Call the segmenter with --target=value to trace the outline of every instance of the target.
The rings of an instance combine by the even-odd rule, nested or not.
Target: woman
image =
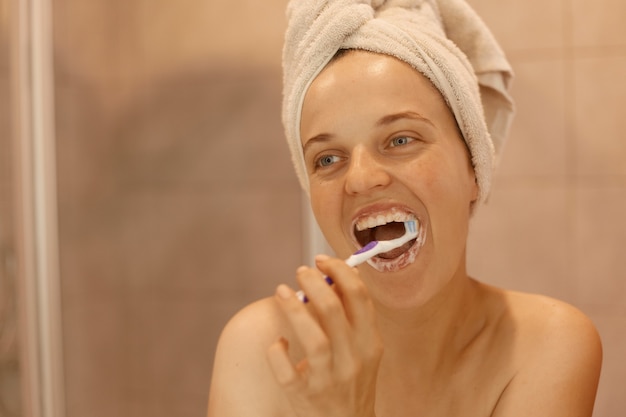
[[[317,256],[315,268],[301,267],[296,271],[297,283],[311,301],[302,303],[291,288],[281,283],[274,296],[244,308],[228,323],[219,341],[209,403],[209,416],[378,416],[591,416],[601,365],[601,345],[593,324],[575,308],[553,299],[492,288],[468,276],[465,266],[468,225],[473,211],[488,192],[494,143],[504,137],[512,109],[506,88],[509,68],[484,27],[461,1],[292,1],[284,59],[285,85],[284,124],[298,172],[324,236],[339,257]],[[388,240],[402,233],[396,223],[414,218],[423,238],[353,269],[341,261],[373,239]],[[473,46],[467,54],[461,50],[463,39]],[[326,285],[324,275],[332,277],[334,285]],[[492,65],[479,61],[486,56]]]

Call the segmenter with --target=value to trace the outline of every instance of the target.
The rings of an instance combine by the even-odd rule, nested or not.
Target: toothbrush
[[[354,267],[366,261],[375,256],[397,248],[411,240],[417,238],[417,226],[415,220],[404,221],[405,232],[402,236],[391,240],[383,241],[372,241],[345,260],[345,263],[351,267]],[[301,290],[296,293],[297,298],[303,303],[307,303],[308,299],[302,290]],[[324,278],[328,285],[333,285],[333,280],[327,276]]]

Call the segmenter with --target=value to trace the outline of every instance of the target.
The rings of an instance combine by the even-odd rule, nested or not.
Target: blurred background
[[[46,3],[36,0],[0,0],[0,417],[205,416],[214,349],[221,329],[230,316],[249,302],[271,294],[279,282],[292,282],[294,269],[316,251],[280,124],[281,77],[280,61],[286,0],[180,0],[176,2],[137,0],[56,0],[48,2],[51,27],[23,24],[22,13],[32,17]],[[626,408],[626,261],[626,137],[626,25],[626,2],[617,0],[469,0],[501,42],[517,74],[513,89],[519,111],[488,204],[477,212],[470,236],[469,272],[490,284],[553,296],[574,304],[594,320],[604,340],[605,359],[595,417],[619,416]],[[31,48],[24,25],[43,41],[39,54],[48,55],[48,95],[44,95],[44,135],[54,146],[48,153],[47,200],[50,273],[38,285],[28,286],[28,237],[28,180],[22,95],[34,78],[19,65],[20,50]]]

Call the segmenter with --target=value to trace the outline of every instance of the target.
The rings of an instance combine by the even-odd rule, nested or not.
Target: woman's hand
[[[342,260],[325,256],[317,256],[316,261],[317,270],[301,266],[297,271],[297,280],[310,301],[307,305],[298,300],[294,292],[284,284],[277,288],[276,299],[292,328],[298,344],[302,346],[305,357],[295,364],[291,361],[288,352],[290,342],[283,338],[268,348],[268,359],[277,381],[282,387],[299,417],[330,416],[347,417],[373,417],[378,367],[382,353],[382,344],[377,328],[374,309],[365,286],[359,277],[357,270],[346,265]],[[332,288],[324,281],[322,273],[333,278],[335,284]]]

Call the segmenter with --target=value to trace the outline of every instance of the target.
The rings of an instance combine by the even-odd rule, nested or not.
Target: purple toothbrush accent
[[[360,254],[364,252],[368,251],[373,248],[378,244],[378,241],[374,241],[376,240],[369,242],[369,243],[353,254],[355,255]]]

